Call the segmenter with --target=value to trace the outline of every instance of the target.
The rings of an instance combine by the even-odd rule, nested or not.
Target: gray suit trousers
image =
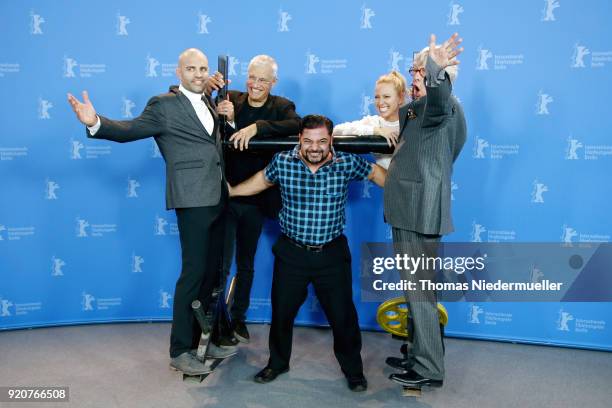
[[[413,370],[420,375],[431,379],[440,380],[444,379],[444,353],[438,318],[436,291],[422,290],[420,280],[426,279],[435,282],[436,271],[420,269],[413,274],[403,269],[399,271],[402,279],[416,282],[416,289],[404,291],[413,321],[413,341],[410,353],[415,362]],[[395,253],[402,256],[406,254],[410,257],[436,257],[441,235],[426,235],[413,231],[399,229],[394,227],[392,231]]]

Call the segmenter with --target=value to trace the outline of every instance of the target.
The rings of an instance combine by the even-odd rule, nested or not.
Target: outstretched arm
[[[99,138],[119,142],[128,142],[141,139],[160,134],[163,130],[164,117],[158,96],[150,99],[141,115],[133,120],[123,121],[117,121],[108,119],[98,115],[89,98],[87,91],[83,91],[83,103],[71,94],[68,94],[68,100],[79,121],[87,126],[88,137]]]
[[[425,116],[422,125],[424,127],[434,127],[440,125],[450,112],[450,108],[448,104],[452,88],[448,74],[445,72],[445,68],[460,64],[456,57],[464,50],[458,46],[462,41],[455,32],[447,41],[440,45],[436,45],[436,36],[431,33],[429,45],[429,55],[426,62],[426,77],[427,101],[425,111]]]
[[[274,185],[274,183],[269,182],[265,177],[264,170],[262,170],[257,173],[247,180],[233,187],[228,185],[230,197],[239,196],[249,196],[254,195]]]

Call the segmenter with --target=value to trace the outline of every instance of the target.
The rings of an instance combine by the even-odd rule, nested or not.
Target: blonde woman
[[[392,71],[382,76],[376,81],[375,90],[375,105],[378,115],[368,115],[357,121],[343,123],[336,126],[333,131],[333,135],[355,135],[359,136],[378,135],[385,137],[389,146],[395,146],[398,140],[399,130],[399,108],[404,104],[406,96],[406,81],[403,75],[396,71]],[[391,154],[374,154],[378,165],[387,169],[391,158]]]

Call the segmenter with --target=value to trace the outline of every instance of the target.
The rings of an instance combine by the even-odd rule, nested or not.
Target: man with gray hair
[[[459,62],[455,57],[464,50],[458,46],[462,41],[456,33],[440,46],[436,46],[435,35],[431,34],[429,46],[415,56],[410,72],[413,77],[412,88],[413,101],[400,109],[400,136],[389,166],[384,191],[384,212],[386,221],[391,225],[395,252],[417,258],[424,256],[435,257],[441,236],[454,230],[450,211],[451,195],[451,178],[453,166],[466,140],[466,124],[461,104],[451,95],[452,83],[456,77]],[[389,379],[409,387],[419,387],[423,385],[442,386],[444,374],[444,348],[438,318],[436,291],[421,290],[420,280],[435,280],[435,271],[422,268],[415,271],[400,270],[402,279],[415,282],[416,289],[405,291],[406,300],[410,306],[412,346],[407,360],[391,357],[387,359],[387,364],[405,371],[401,374],[392,374]]]
[[[270,92],[277,82],[278,65],[274,59],[267,55],[257,55],[249,62],[246,92],[228,91],[228,99],[220,102],[217,107],[217,112],[227,118],[226,135],[233,143],[235,150],[226,151],[225,156],[227,181],[233,185],[241,183],[266,167],[272,158],[272,154],[261,152],[253,152],[248,150],[249,141],[253,138],[280,137],[298,134],[300,119],[296,112],[294,103],[283,97],[271,95]],[[276,187],[251,197],[236,197],[230,199],[226,227],[224,251],[224,273],[229,274],[235,247],[236,269],[236,278],[234,297],[231,313],[234,336],[241,342],[248,343],[250,339],[245,323],[254,273],[254,262],[258,241],[261,234],[264,217],[276,218],[281,206],[279,191]],[[209,92],[225,85],[221,73],[216,73],[209,78],[208,85]]]

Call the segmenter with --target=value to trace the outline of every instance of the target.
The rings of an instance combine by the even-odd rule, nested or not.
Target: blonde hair
[[[425,67],[428,55],[429,55],[429,47],[426,47],[414,56],[414,65],[418,67]],[[452,84],[456,80],[458,73],[458,65],[452,65],[445,68],[446,73],[448,74]],[[440,48],[441,46],[439,45],[435,48]]]
[[[406,95],[407,87],[407,83],[405,78],[402,74],[397,71],[393,70],[387,74],[380,76],[376,82],[376,85],[383,83],[388,83],[394,86],[395,90],[397,91],[398,95]]]

